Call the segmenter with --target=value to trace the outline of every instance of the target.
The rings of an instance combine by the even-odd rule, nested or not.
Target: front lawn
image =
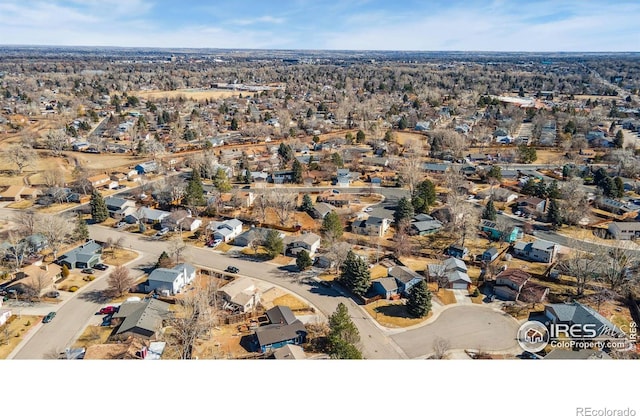
[[[403,300],[399,301],[379,300],[364,306],[364,308],[369,314],[373,318],[381,325],[391,328],[398,328],[409,327],[420,323],[428,319],[432,315],[431,311],[427,316],[420,318],[414,318],[408,314],[406,307]]]
[[[9,318],[9,322],[2,326],[0,326],[0,359],[6,359],[22,340],[27,333],[38,323],[42,320],[42,316],[35,316],[23,315],[19,317],[15,315]]]

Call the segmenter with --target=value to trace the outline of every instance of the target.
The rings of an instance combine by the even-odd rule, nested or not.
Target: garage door
[[[467,289],[467,284],[465,283],[455,283],[452,285],[452,289],[463,289],[461,290]]]

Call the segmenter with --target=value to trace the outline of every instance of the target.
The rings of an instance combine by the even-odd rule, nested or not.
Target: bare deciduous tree
[[[168,254],[171,256],[175,256],[176,263],[179,263],[182,257],[182,255],[187,248],[187,246],[180,236],[175,236],[169,241],[168,250]]]
[[[33,148],[19,144],[15,144],[7,147],[3,153],[3,157],[8,163],[15,164],[17,168],[17,172],[20,176],[23,172],[24,168],[35,165],[38,159],[38,154]]]
[[[110,273],[107,281],[109,289],[114,295],[116,297],[118,297],[128,293],[135,283],[134,279],[131,275],[129,269],[124,266],[117,266],[114,271]]]
[[[48,246],[52,251],[54,258],[57,258],[57,254],[61,247],[70,241],[73,234],[75,222],[70,218],[64,215],[57,215],[55,216],[49,216],[46,221],[42,221],[39,231],[46,238]]]
[[[261,223],[265,223],[267,218],[267,211],[270,205],[269,200],[266,194],[260,194],[255,198],[253,207],[256,212]]]
[[[450,342],[445,339],[440,337],[436,337],[433,342],[433,348],[434,352],[431,358],[438,359],[442,359],[446,357],[446,355],[450,348]]]
[[[68,138],[66,132],[62,129],[51,129],[47,134],[45,141],[45,145],[47,149],[51,150],[54,156],[60,156],[68,143]]]
[[[56,168],[48,169],[42,172],[42,176],[44,184],[49,188],[56,187],[62,187],[64,184],[64,172],[58,167]]]
[[[272,192],[267,196],[280,222],[280,225],[285,226],[289,220],[296,207],[297,196],[298,195],[292,192],[279,190]]]
[[[174,350],[180,359],[191,359],[193,356],[193,351],[196,341],[204,337],[213,325],[214,321],[214,314],[210,305],[210,302],[205,292],[199,291],[194,291],[178,301],[178,309],[167,321],[167,329],[164,335],[167,343],[167,347]]]
[[[35,234],[42,226],[44,219],[41,214],[39,214],[32,209],[27,210],[18,212],[19,213],[14,214],[13,220],[18,226],[18,230],[22,235],[27,236]]]

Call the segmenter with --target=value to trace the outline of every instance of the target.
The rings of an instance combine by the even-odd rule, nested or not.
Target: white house
[[[372,236],[377,236],[382,237],[386,233],[389,228],[391,223],[390,219],[386,218],[374,217],[369,217],[365,220],[354,221],[351,226],[352,228],[352,232],[358,234]]]
[[[260,291],[255,281],[247,277],[239,277],[224,286],[218,290],[227,304],[224,306],[228,309],[235,309],[241,312],[247,312],[252,310],[260,301]]]
[[[221,222],[213,222],[209,224],[208,228],[213,231],[213,239],[220,239],[225,242],[232,241],[236,237],[242,233],[242,222],[237,219],[232,219]]]
[[[286,254],[292,255],[296,255],[302,250],[306,250],[312,257],[320,246],[321,238],[320,236],[314,233],[305,233],[301,235],[289,236],[285,237],[283,243]]]
[[[152,291],[164,292],[173,295],[180,293],[181,290],[195,279],[196,272],[194,267],[185,263],[177,265],[170,269],[168,268],[157,268],[149,275],[147,285],[147,290]]]
[[[550,263],[554,261],[558,251],[559,245],[543,240],[536,240],[536,241],[527,243],[525,242],[518,242],[513,246],[515,256],[531,261]]]
[[[609,224],[608,230],[611,235],[616,239],[621,240],[628,240],[637,239],[640,235],[640,222],[613,222]]]

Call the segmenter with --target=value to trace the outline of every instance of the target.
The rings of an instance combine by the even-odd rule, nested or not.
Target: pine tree
[[[616,198],[622,198],[624,195],[624,185],[623,181],[621,177],[618,176],[614,178],[614,187],[613,192]]]
[[[547,212],[548,220],[551,224],[553,228],[560,228],[563,224],[563,219],[561,215],[560,209],[556,199],[551,199],[549,203],[549,207]]]
[[[168,255],[164,250],[159,257],[155,266],[157,268],[166,268],[170,266],[171,261]]]
[[[358,295],[364,295],[370,287],[370,271],[365,261],[360,257],[356,256],[354,252],[350,250],[343,265],[343,269],[339,279],[341,283],[355,294]]]
[[[343,236],[344,229],[341,221],[338,215],[335,211],[331,211],[324,217],[321,230],[327,238],[332,239],[338,239]]]
[[[497,217],[497,212],[492,199],[489,199],[482,214],[482,218],[488,220],[492,221],[496,221]]]
[[[311,198],[309,194],[304,194],[303,196],[302,203],[300,207],[300,211],[305,212],[309,214],[311,214],[311,213],[313,209],[313,204]]]
[[[107,220],[109,216],[108,210],[105,202],[101,194],[95,189],[92,192],[90,203],[92,220],[96,223],[101,223]]]
[[[431,303],[431,294],[424,280],[423,280],[412,287],[408,295],[406,306],[409,314],[417,318],[426,316],[430,311],[432,306]]]
[[[205,204],[204,196],[204,192],[199,172],[197,169],[194,169],[191,177],[188,182],[183,199],[185,205],[190,206],[200,206]]]
[[[329,334],[330,344],[334,341],[339,340],[352,345],[357,344],[360,340],[359,331],[351,319],[348,309],[345,304],[339,303],[334,313],[329,316],[328,322],[330,330]]]
[[[301,163],[296,159],[294,159],[292,166],[292,182],[297,184],[301,184],[303,181],[303,169]]]
[[[394,220],[397,227],[402,221],[410,221],[414,214],[414,208],[410,201],[406,197],[402,197],[398,202],[398,205],[394,213]]]
[[[312,266],[313,262],[313,261],[310,256],[308,251],[304,250],[302,250],[298,252],[296,259],[296,264],[299,270],[303,271],[307,269]]]
[[[63,278],[67,278],[69,276],[70,272],[66,264],[63,264],[61,270],[61,274]]]
[[[230,129],[233,131],[237,131],[238,129],[238,122],[236,118],[232,118],[230,125]]]
[[[420,213],[426,213],[429,211],[429,207],[433,205],[436,201],[437,193],[436,195],[435,185],[429,180],[427,179],[419,183],[418,183],[414,191],[411,202],[414,208],[415,212]]]
[[[213,184],[220,193],[228,192],[233,188],[226,173],[222,168],[218,168],[214,177],[212,180]]]
[[[364,143],[366,138],[366,137],[365,133],[361,130],[358,130],[357,134],[356,135],[356,142],[359,143]]]
[[[269,230],[265,238],[264,242],[264,246],[267,252],[268,257],[272,259],[274,258],[283,252],[284,245],[283,244],[283,239],[280,237],[278,232],[274,230]]]
[[[75,241],[87,241],[89,238],[89,230],[86,222],[82,216],[78,214],[76,221],[76,226],[74,230],[74,237]]]

